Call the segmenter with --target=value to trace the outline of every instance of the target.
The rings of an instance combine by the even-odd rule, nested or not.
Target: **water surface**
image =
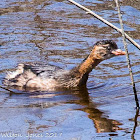
[[[4,90],[0,89],[0,139],[9,140],[23,140],[27,139],[36,140],[43,139],[74,140],[83,140],[88,139],[105,140],[109,139],[118,140],[122,139],[125,140],[134,139],[138,140],[140,136],[140,118],[136,116],[135,102],[125,56],[120,56],[106,60],[101,63],[91,72],[87,85],[87,89],[75,91],[61,91],[40,93],[38,92],[34,93],[14,91],[18,94],[11,94]],[[49,1],[43,0],[2,0],[0,3],[0,54],[0,85],[7,71],[15,70],[14,69],[18,63],[35,62],[45,62],[62,67],[64,69],[71,69],[82,61],[89,53],[92,47],[95,42],[104,39],[112,39],[118,44],[119,48],[123,49],[123,45],[121,35],[106,25],[67,1],[61,0],[53,0]],[[121,0],[121,8],[123,15],[123,19],[125,30],[136,42],[140,44],[140,3],[135,0]],[[117,9],[113,0],[84,0],[78,0],[79,3],[89,8],[104,18],[120,28],[117,12]],[[131,60],[131,62],[139,98],[140,90],[140,51],[129,42],[127,42]],[[135,122],[137,122],[137,128],[135,123]]]

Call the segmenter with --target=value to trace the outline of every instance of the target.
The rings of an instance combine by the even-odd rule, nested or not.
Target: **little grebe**
[[[117,47],[116,43],[111,40],[103,40],[96,43],[95,43],[93,48],[91,52],[85,60],[79,65],[68,71],[52,65],[40,64],[19,64],[16,71],[8,73],[4,80],[4,84],[7,86],[21,87],[23,89],[29,88],[33,89],[44,90],[50,90],[63,87],[66,88],[78,87],[81,86],[86,85],[87,80],[89,74],[92,70],[94,68],[102,61],[117,55],[123,55],[126,53]]]

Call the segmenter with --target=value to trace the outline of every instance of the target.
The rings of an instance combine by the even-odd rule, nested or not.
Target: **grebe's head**
[[[125,52],[119,49],[118,49],[117,45],[114,41],[110,40],[101,40],[103,41],[99,41],[94,44],[94,48],[92,52],[96,58],[97,59],[103,60],[108,59],[114,56],[119,55],[125,55]]]

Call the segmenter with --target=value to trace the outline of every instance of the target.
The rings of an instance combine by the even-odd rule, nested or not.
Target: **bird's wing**
[[[24,64],[24,70],[31,70],[34,74],[45,77],[52,77],[54,75],[56,75],[54,74],[58,71],[61,71],[62,69],[62,68],[55,66],[47,64],[43,64],[35,63],[33,64]]]

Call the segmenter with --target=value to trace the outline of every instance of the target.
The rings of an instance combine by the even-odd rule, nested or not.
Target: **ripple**
[[[118,139],[129,139],[134,125],[135,109],[134,111],[135,102],[125,56],[120,56],[104,61],[97,66],[90,74],[87,85],[87,89],[83,89],[54,92],[34,93],[14,91],[18,94],[11,94],[4,90],[0,89],[0,103],[1,117],[0,115],[1,132],[7,132],[12,130],[15,132],[21,132],[25,134],[28,132],[45,134],[47,132],[63,132],[62,139],[67,139],[68,137],[71,139],[111,139],[112,137]],[[89,53],[96,41],[103,39],[112,39],[118,44],[119,48],[123,49],[122,39],[120,34],[83,11],[67,1],[59,0],[45,1],[47,0],[25,1],[10,0],[1,2],[0,23],[1,28],[0,31],[1,36],[0,39],[0,79],[3,79],[6,72],[13,70],[18,63],[35,62],[47,62],[61,67],[65,69],[70,69],[79,64]],[[122,6],[124,26],[128,34],[137,42],[139,42],[139,17],[140,13],[139,11],[140,3],[135,0],[126,0],[121,2]],[[94,0],[94,2],[90,0],[80,1],[80,3],[94,11],[115,25],[119,27],[119,22],[115,4],[112,0],[108,1]],[[140,51],[128,42],[128,48],[133,72],[139,98],[140,82]],[[136,131],[136,135],[139,136],[139,135]]]

